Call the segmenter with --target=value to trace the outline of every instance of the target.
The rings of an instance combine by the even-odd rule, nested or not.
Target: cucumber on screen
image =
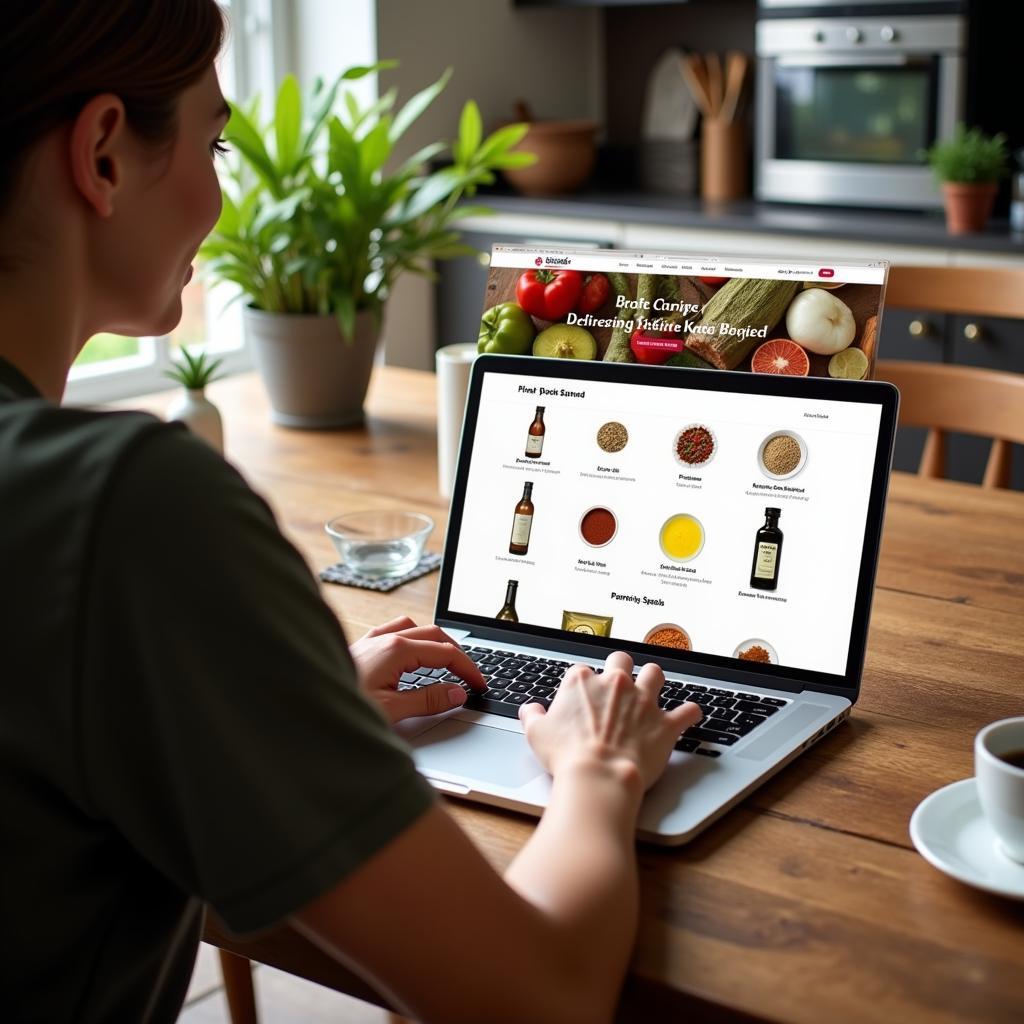
[[[684,350],[671,356],[664,365],[704,369],[710,369],[714,368],[710,363],[702,359],[687,349]]]

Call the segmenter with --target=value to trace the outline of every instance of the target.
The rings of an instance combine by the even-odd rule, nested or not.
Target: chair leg
[[[219,948],[219,956],[231,1024],[258,1024],[258,1019],[256,1005],[251,963],[248,959]]]

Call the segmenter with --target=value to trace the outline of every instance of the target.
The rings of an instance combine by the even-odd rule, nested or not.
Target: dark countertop
[[[509,193],[481,192],[475,201],[490,207],[497,213],[563,217],[740,232],[752,232],[840,238],[849,240],[1024,255],[1024,234],[1010,234],[1007,220],[992,220],[984,233],[958,236],[948,235],[941,211],[922,213],[764,203],[748,199],[720,205],[709,204],[695,198],[668,196],[635,191],[594,191],[559,197],[527,197]]]

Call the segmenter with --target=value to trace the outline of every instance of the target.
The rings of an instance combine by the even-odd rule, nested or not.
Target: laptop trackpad
[[[413,755],[418,768],[429,775],[432,771],[510,788],[518,788],[543,773],[544,769],[535,758],[522,734],[465,722],[452,718],[443,722],[412,740]]]

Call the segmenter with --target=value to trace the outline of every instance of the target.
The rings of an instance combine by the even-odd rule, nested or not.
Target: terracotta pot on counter
[[[525,106],[519,105],[516,119],[529,122],[529,130],[514,150],[535,153],[538,160],[530,166],[504,170],[504,177],[513,188],[526,195],[554,195],[575,191],[585,183],[592,172],[596,158],[596,145],[595,138],[599,125],[592,120],[534,120]]]
[[[980,232],[984,230],[992,210],[997,190],[997,182],[969,183],[943,182],[942,187],[948,233],[955,235]]]

